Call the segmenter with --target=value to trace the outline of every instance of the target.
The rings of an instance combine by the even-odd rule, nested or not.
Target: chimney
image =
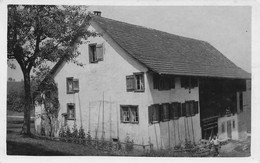
[[[93,11],[94,15],[99,16],[101,16],[101,11]]]

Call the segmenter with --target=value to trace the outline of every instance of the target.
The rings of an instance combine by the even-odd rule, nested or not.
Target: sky
[[[247,72],[251,72],[251,7],[247,6],[173,6],[90,6],[88,10],[93,11],[97,10],[102,12],[102,16],[108,18],[155,29],[178,35],[200,40],[207,41],[238,66],[247,71]],[[15,70],[8,69],[8,77],[12,77],[16,80],[21,80],[23,77],[19,66],[17,65]]]

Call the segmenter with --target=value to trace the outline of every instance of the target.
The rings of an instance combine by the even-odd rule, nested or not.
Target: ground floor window
[[[76,116],[75,118],[75,104],[73,103],[68,103],[67,106],[67,119],[70,120],[75,120]]]
[[[137,105],[122,105],[120,106],[121,122],[124,123],[137,123],[139,122],[138,107]]]

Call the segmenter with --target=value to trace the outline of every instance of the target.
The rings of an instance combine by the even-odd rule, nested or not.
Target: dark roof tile
[[[98,16],[92,16],[93,21],[97,23],[115,42],[134,58],[146,66],[154,72],[162,74],[181,75],[202,76],[245,79],[250,78],[250,74],[238,67],[215,48],[207,42],[184,37],[160,31],[126,23]]]

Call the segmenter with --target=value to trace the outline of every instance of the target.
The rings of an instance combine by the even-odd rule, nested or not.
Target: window
[[[76,92],[79,92],[79,79],[75,79],[72,77],[68,77],[67,79],[66,77],[67,90],[67,94],[72,94]]]
[[[161,120],[164,121],[168,121],[170,119],[169,108],[170,105],[167,103],[162,104],[160,107],[161,107],[160,111],[161,109],[161,115],[160,113],[161,117]]]
[[[138,107],[139,106],[131,105],[122,105],[120,106],[121,110],[120,108],[121,116],[121,122],[124,123],[137,123],[139,122]]]
[[[192,77],[181,77],[181,87],[186,89],[190,88],[189,89],[195,88],[193,87],[198,87],[198,80],[196,78]]]
[[[67,113],[62,113],[63,121],[62,125],[65,126],[67,126],[67,120],[68,116],[67,118]]]
[[[97,63],[99,61],[103,61],[103,55],[104,51],[103,53],[104,49],[103,51],[104,44],[90,44],[89,47],[89,62],[92,63]]]
[[[135,80],[135,91],[144,91],[144,74],[142,73],[136,73],[134,74]]]
[[[148,107],[149,117],[149,123],[151,123],[151,124],[160,122],[160,106],[159,104],[156,104],[152,105]]]
[[[184,103],[182,103],[182,109],[181,116],[187,116],[185,117],[193,116],[198,113],[198,101],[187,101]]]
[[[134,75],[132,75],[126,76],[126,87],[128,92],[132,91],[139,92],[144,92],[145,88],[144,83],[144,73],[134,73]]]
[[[67,119],[70,120],[75,120],[75,104],[73,103],[68,103],[67,106]]]
[[[69,77],[71,78],[67,78],[67,93],[69,94],[74,93],[73,88],[73,77]]]
[[[222,133],[226,132],[225,131],[225,122],[223,122],[221,126],[222,130]]]
[[[175,102],[171,104],[170,107],[170,119],[174,119],[174,120],[179,118],[181,115],[181,103],[177,102]]]
[[[174,89],[175,87],[175,78],[171,76],[164,76],[156,75],[156,73],[153,77],[154,89],[163,90],[167,90]]]

